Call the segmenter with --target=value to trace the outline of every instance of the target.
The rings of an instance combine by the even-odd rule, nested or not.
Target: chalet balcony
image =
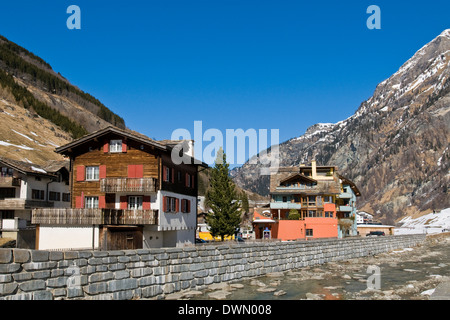
[[[344,212],[352,212],[352,206],[348,205],[340,205],[339,207],[339,211]]]
[[[299,210],[301,209],[301,205],[300,203],[290,202],[271,202],[270,205],[270,209],[295,209]]]
[[[153,178],[107,178],[100,180],[100,191],[105,193],[126,192],[156,192],[157,179]]]
[[[158,221],[158,210],[132,210],[110,209],[86,209],[64,208],[59,208],[57,209],[34,209],[32,213],[32,224],[43,224],[66,225],[101,225],[105,224],[110,225],[156,225]]]
[[[44,208],[53,208],[55,203],[51,202],[44,201],[38,200],[32,200],[17,198],[6,198],[0,200],[0,209],[3,210],[19,210],[23,209]]]

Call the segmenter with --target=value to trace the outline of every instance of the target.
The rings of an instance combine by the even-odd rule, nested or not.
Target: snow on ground
[[[450,231],[450,207],[439,212],[433,213],[433,212],[414,219],[411,217],[406,217],[401,220],[402,226],[398,228],[395,228],[395,235],[403,234],[432,233],[440,233],[446,231]]]
[[[7,146],[12,146],[20,148],[26,150],[34,150],[33,148],[23,145],[21,146],[9,143],[4,141],[0,141],[0,145]]]

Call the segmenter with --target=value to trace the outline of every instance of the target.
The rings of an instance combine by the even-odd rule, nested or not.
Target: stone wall
[[[235,280],[314,265],[372,255],[397,249],[416,246],[425,240],[425,235],[404,235],[399,236],[284,242],[232,243],[200,245],[193,247],[132,250],[126,251],[71,251],[63,252],[16,249],[0,249],[0,299],[26,299],[41,300],[64,299],[104,299],[123,300],[137,298],[160,298],[167,294],[190,288],[201,289],[210,284]]]

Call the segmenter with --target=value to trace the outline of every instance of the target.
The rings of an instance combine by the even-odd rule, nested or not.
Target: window
[[[166,212],[177,212],[178,210],[177,205],[178,199],[173,197],[164,197],[164,201],[163,206],[164,206],[163,211]]]
[[[186,199],[182,199],[181,202],[181,212],[185,213],[189,213],[190,211],[190,201]]]
[[[32,199],[37,200],[45,200],[45,191],[43,190],[32,189]]]
[[[0,176],[3,177],[12,177],[13,175],[13,169],[6,167],[1,167],[0,170]]]
[[[313,229],[306,229],[306,236],[308,237],[312,237],[313,235]]]
[[[171,181],[171,175],[172,171],[171,168],[164,166],[163,168],[164,172],[163,170],[163,177],[164,175],[163,179],[166,183],[167,182]]]
[[[142,210],[143,208],[143,197],[141,196],[129,196],[128,199],[128,209],[131,210]]]
[[[49,194],[49,200],[52,201],[60,201],[61,199],[61,194],[58,192],[50,191]]]
[[[187,173],[186,176],[186,187],[191,187],[191,175]]]
[[[96,195],[95,197],[89,196],[90,197],[85,197],[85,208],[90,209],[95,208],[99,208],[99,199]]]
[[[65,202],[70,202],[70,193],[62,193],[62,201]]]
[[[97,166],[88,166],[85,171],[86,173],[85,180],[89,180],[94,181],[99,180],[99,167]]]
[[[314,210],[309,210],[308,213],[308,217],[315,217],[316,215],[316,211]]]
[[[325,211],[325,217],[328,217],[333,218],[333,212],[331,211],[332,212],[328,211]]]
[[[333,203],[332,198],[332,196],[324,196],[323,199],[324,203]]]
[[[122,152],[122,140],[110,140],[109,151],[112,153],[118,152]]]

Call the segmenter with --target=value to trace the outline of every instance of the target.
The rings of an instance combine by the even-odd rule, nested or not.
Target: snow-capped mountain
[[[362,210],[378,215],[377,218],[391,223],[398,218],[408,214],[424,213],[434,209],[450,207],[449,187],[450,101],[450,28],[423,47],[394,74],[377,86],[372,97],[361,104],[353,116],[336,123],[320,123],[310,127],[304,135],[289,140],[279,145],[281,167],[309,163],[314,156],[319,165],[337,165],[342,173],[357,184],[362,194],[358,201],[358,207]],[[258,175],[259,165],[246,164],[233,170],[232,175],[236,183],[242,187],[264,195],[268,194],[269,177]]]

